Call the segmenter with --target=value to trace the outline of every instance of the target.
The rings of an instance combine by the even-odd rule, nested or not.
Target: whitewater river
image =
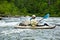
[[[52,24],[56,24],[57,25],[56,28],[52,29],[15,29],[14,27],[19,24],[23,19],[24,21],[24,18],[3,18],[3,20],[0,20],[0,40],[60,40],[60,18],[58,17],[52,17],[50,18],[46,21]],[[36,18],[39,19],[41,18]]]

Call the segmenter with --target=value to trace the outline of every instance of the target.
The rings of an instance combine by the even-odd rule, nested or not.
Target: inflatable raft
[[[17,26],[14,28],[25,29],[52,29],[56,27],[57,26],[34,26],[36,27],[28,26]]]

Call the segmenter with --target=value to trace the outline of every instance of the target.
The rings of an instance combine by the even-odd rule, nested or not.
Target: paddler
[[[32,18],[30,19],[30,23],[34,28],[38,23],[36,19],[36,15],[32,15]]]

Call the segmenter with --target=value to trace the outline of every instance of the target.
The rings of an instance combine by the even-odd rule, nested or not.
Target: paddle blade
[[[49,14],[47,14],[42,18],[46,19],[49,18]]]

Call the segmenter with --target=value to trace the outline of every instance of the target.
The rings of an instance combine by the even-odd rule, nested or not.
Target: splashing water
[[[6,18],[8,19],[2,19],[4,20],[0,21],[0,40],[60,40],[60,27],[58,26],[54,29],[15,29],[14,26],[20,23],[23,19],[20,20],[20,18],[17,19],[17,18],[12,19],[14,18],[10,19]],[[52,24],[59,24],[60,22],[60,18],[56,18],[52,17],[53,18],[50,18],[46,21]],[[38,19],[40,19],[40,17],[35,18]]]

